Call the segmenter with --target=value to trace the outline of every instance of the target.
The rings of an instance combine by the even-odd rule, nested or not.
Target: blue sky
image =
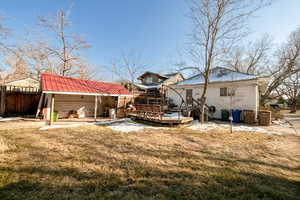
[[[6,22],[13,31],[14,36],[20,37],[24,34],[25,30],[34,30],[37,23],[37,16],[53,14],[60,8],[68,8],[73,1],[74,4],[71,15],[72,27],[74,31],[87,37],[93,47],[84,53],[99,72],[100,66],[109,64],[114,58],[118,58],[122,53],[133,51],[138,52],[151,66],[151,70],[159,72],[166,71],[172,67],[173,63],[184,58],[179,57],[179,53],[186,45],[190,28],[190,22],[187,16],[187,8],[185,0],[85,0],[62,1],[60,0],[5,0],[1,1],[0,11],[8,17]],[[300,0],[274,0],[274,4],[258,12],[255,17],[250,21],[252,33],[249,38],[251,40],[262,37],[266,33],[273,37],[274,41],[278,43],[285,41],[291,31],[300,26]]]

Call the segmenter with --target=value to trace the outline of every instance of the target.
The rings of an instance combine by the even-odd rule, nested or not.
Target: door
[[[187,89],[186,92],[186,101],[187,105],[192,105],[193,101],[193,90],[191,89]]]

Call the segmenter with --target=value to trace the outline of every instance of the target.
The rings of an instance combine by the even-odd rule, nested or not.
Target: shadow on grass
[[[299,199],[300,186],[298,182],[289,179],[282,175],[278,176],[273,173],[263,174],[251,169],[251,164],[260,165],[268,168],[278,168],[278,172],[294,172],[299,169],[277,164],[265,163],[258,160],[243,160],[237,157],[214,153],[200,141],[184,138],[195,144],[201,142],[199,149],[182,148],[176,144],[167,144],[162,147],[156,145],[154,149],[145,146],[137,145],[134,141],[126,140],[122,141],[119,135],[112,136],[108,134],[97,137],[94,133],[90,135],[76,135],[71,131],[58,137],[54,134],[50,137],[45,134],[39,137],[45,137],[49,140],[57,140],[54,144],[71,149],[62,155],[59,148],[55,150],[44,146],[31,145],[29,138],[25,146],[20,146],[19,151],[26,150],[31,153],[26,154],[15,163],[0,168],[0,200],[27,199],[39,200],[48,199],[184,199],[242,199],[259,199],[292,200]],[[63,167],[60,162],[68,162],[69,166],[79,159],[84,165],[71,168]],[[102,151],[102,147],[113,155],[124,155],[124,157],[112,158]],[[151,158],[154,163],[144,162],[143,158]],[[30,165],[24,164],[27,159],[33,159]],[[100,166],[112,169],[101,171]],[[51,165],[46,167],[43,161],[48,161]],[[72,139],[73,135],[81,139],[77,140]],[[96,169],[90,168],[83,166],[96,166]],[[57,155],[59,160],[51,159]],[[169,160],[173,162],[162,162]],[[79,146],[83,142],[85,143]]]
[[[15,173],[21,175],[19,179],[8,184],[0,188],[0,200],[25,199],[273,199],[277,200],[289,199],[294,200],[298,198],[297,191],[287,187],[278,189],[274,184],[286,186],[298,185],[299,189],[299,183],[276,177],[259,174],[254,174],[243,172],[238,173],[228,168],[216,169],[212,169],[212,173],[210,177],[204,177],[195,173],[182,171],[177,172],[170,170],[161,170],[157,168],[151,168],[135,164],[135,170],[125,176],[110,175],[93,172],[81,172],[76,169],[70,168],[64,168],[57,170],[42,168],[21,168],[19,169],[5,168],[0,169],[8,175]],[[69,183],[67,178],[73,178],[76,180]],[[21,177],[27,175],[25,180]],[[40,179],[46,179],[42,183]]]

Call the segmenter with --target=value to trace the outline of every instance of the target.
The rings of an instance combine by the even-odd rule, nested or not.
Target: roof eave
[[[44,91],[46,90],[42,91],[42,93],[47,94],[58,94],[73,95],[79,95],[94,96],[134,96],[131,94],[116,94],[100,93],[92,93],[76,92],[71,92],[55,91]]]
[[[217,81],[209,82],[209,84],[222,83],[227,83],[236,82],[240,82],[251,81],[258,80],[258,78],[254,78],[252,79],[237,80],[231,81]],[[177,86],[184,86],[199,85],[204,85],[204,83],[199,83],[195,84],[185,84],[180,85],[178,84],[174,84]]]

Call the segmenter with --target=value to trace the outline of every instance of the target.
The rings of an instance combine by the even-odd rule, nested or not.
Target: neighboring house
[[[257,115],[257,111],[259,106],[259,91],[262,90],[268,80],[267,78],[260,78],[254,75],[244,74],[246,73],[235,72],[226,68],[216,67],[210,73],[208,89],[206,94],[208,106],[213,106],[216,108],[216,112],[213,115],[214,118],[221,118],[221,110],[224,109],[230,110],[228,109],[253,110]],[[195,101],[199,100],[203,92],[204,78],[201,74],[197,75],[172,85],[173,90],[169,90],[168,97],[179,107],[184,104],[190,106]]]
[[[33,91],[38,91],[40,88],[40,81],[29,77],[29,78],[18,79],[16,80],[12,80],[8,82],[5,82],[4,86],[8,86],[7,89],[8,90],[18,91],[22,92],[22,91],[26,92]]]
[[[77,79],[75,78],[60,76],[47,73],[42,73],[41,78],[42,96],[40,100],[37,115],[42,109],[45,118],[50,120],[51,112],[54,112],[58,114],[59,118],[67,118],[75,116],[79,118],[95,117],[108,117],[108,113],[110,109],[116,109],[118,117],[122,117],[124,114],[125,105],[132,99],[132,93],[119,84]]]
[[[150,72],[146,72],[137,79],[141,82],[139,83],[135,83],[135,91],[134,89],[135,97],[135,101],[136,103],[145,104],[167,104],[167,98],[166,98],[168,90],[168,86],[176,83],[185,79],[181,73],[173,73],[161,75],[161,74]]]

